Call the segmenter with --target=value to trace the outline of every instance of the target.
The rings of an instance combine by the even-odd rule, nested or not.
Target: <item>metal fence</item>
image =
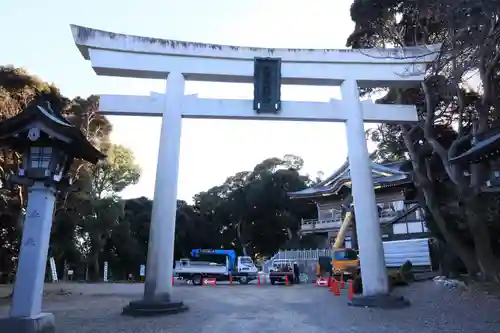
[[[323,256],[333,256],[333,249],[312,249],[292,250],[278,251],[270,260],[281,259],[287,259],[299,261],[312,260],[317,260]]]
[[[411,261],[414,267],[427,268],[432,267],[432,262],[430,252],[429,238],[416,239],[396,241],[389,241],[383,242],[384,253],[384,257],[387,267],[398,267],[407,261]],[[319,257],[333,257],[333,250],[327,248],[323,249],[281,250],[263,264],[263,271],[267,273],[271,267],[273,260],[280,259],[287,259],[295,261],[300,265],[308,266],[308,271],[319,259]]]
[[[273,260],[280,259],[287,259],[291,260],[296,261],[300,264],[309,266],[312,262],[316,263],[320,257],[325,256],[333,256],[333,249],[298,249],[296,250],[280,250],[272,257],[263,264],[263,272],[268,273],[271,267]]]

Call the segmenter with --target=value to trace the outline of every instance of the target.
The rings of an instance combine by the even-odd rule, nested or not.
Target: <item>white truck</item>
[[[205,261],[197,261],[189,259],[182,259],[176,263],[174,273],[179,279],[184,280],[192,281],[193,285],[201,285],[204,278],[214,278],[218,281],[227,281],[231,280],[245,285],[249,282],[258,278],[258,269],[255,265],[251,257],[245,256],[236,257],[234,250],[216,250],[196,249],[191,251],[191,257],[199,257],[203,254],[220,255],[226,256],[226,264],[221,264]]]
[[[294,266],[295,262],[289,259],[274,259],[272,265],[269,271],[269,276],[270,282],[273,286],[277,282],[281,282],[285,283],[287,281],[291,284],[295,283],[294,275]]]

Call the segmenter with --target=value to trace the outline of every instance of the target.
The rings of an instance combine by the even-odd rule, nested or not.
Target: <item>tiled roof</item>
[[[325,196],[337,194],[344,186],[350,187],[351,180],[349,166],[348,162],[346,162],[332,175],[316,186],[295,192],[289,192],[288,195],[293,198],[299,198]],[[380,164],[371,161],[371,165],[374,184],[378,188],[392,186],[411,182],[410,174],[401,170],[401,168],[406,161],[401,161],[399,162],[395,162]]]
[[[500,154],[500,129],[496,128],[495,130],[499,131],[499,132],[488,137],[482,140],[477,140],[475,144],[471,148],[465,152],[449,160],[450,163],[465,162],[473,164],[479,163],[481,161],[487,159],[496,159]]]

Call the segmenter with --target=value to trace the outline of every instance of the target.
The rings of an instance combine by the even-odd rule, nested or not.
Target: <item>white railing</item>
[[[428,238],[422,238],[418,239],[393,241],[383,241],[385,263],[387,267],[398,267],[408,260],[412,262],[414,266],[423,267],[431,266],[430,247]],[[318,261],[320,257],[333,257],[333,250],[327,248],[323,249],[311,249],[281,250],[264,263],[263,267],[263,271],[267,273],[272,264],[273,260],[280,259],[287,259],[295,261],[300,264],[309,265]]]
[[[269,269],[272,265],[273,260],[280,259],[287,259],[303,263],[309,261],[317,261],[320,257],[324,256],[333,257],[333,249],[298,249],[296,250],[281,250],[276,253],[268,260],[263,264],[263,271],[268,274]]]
[[[311,260],[317,260],[323,256],[332,256],[333,250],[325,248],[327,249],[308,249],[286,250],[280,251],[275,254],[272,258],[272,260],[279,259],[287,259],[300,261]]]
[[[335,230],[339,229],[342,223],[341,215],[338,215],[331,219],[302,219],[301,224],[301,231],[305,232],[309,231],[320,230],[324,231],[325,230]],[[397,217],[401,215],[405,211],[399,211],[385,210],[380,212],[379,213],[379,218],[381,223],[386,222]]]
[[[307,225],[311,224],[311,225],[323,223],[337,223],[342,221],[341,216],[330,219],[302,219],[302,223],[303,225]]]
[[[325,220],[311,219],[302,219],[301,226],[301,230],[304,231],[312,231],[316,229],[322,229],[320,230],[330,229],[334,230],[340,228],[342,221],[339,217],[338,219],[329,219]]]

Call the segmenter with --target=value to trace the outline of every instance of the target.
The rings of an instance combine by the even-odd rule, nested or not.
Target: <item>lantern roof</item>
[[[66,120],[58,109],[53,109],[48,101],[38,101],[28,105],[25,109],[16,115],[0,122],[0,145],[5,145],[16,151],[23,152],[30,146],[34,145],[34,141],[30,140],[28,133],[31,128],[37,127],[48,136],[51,140],[50,144],[61,148],[68,154],[75,158],[85,160],[94,164],[106,156],[90,143],[79,129]]]

